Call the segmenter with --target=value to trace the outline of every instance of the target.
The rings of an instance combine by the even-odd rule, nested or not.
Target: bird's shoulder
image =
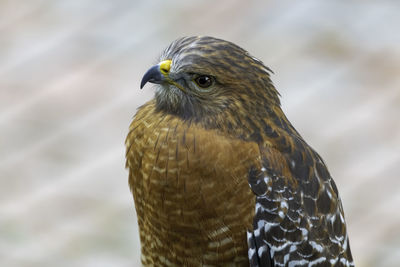
[[[352,266],[351,256],[342,206],[335,183],[322,159],[298,134],[283,133],[276,136],[275,141],[269,141],[273,144],[262,148],[262,169],[252,169],[249,176],[249,184],[256,197],[256,204],[253,225],[253,232],[248,232],[249,252],[250,262],[266,265],[271,258],[275,264],[287,265],[289,262],[301,265],[322,263],[330,265],[347,266]]]

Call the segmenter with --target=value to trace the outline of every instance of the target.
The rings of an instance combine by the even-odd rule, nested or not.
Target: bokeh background
[[[140,79],[165,47],[176,38],[187,35],[210,35],[235,42],[260,59],[275,72],[272,78],[282,96],[283,109],[299,132],[324,158],[338,186],[344,205],[352,249],[357,266],[400,266],[400,60],[400,1],[347,0],[327,1],[312,0],[294,1],[243,1],[235,0],[207,1],[63,0],[29,0],[22,1],[0,0],[0,266],[8,267],[63,266],[139,266],[140,244],[133,202],[127,183],[127,172],[124,167],[124,140],[130,122],[138,106],[151,98],[154,93],[150,86],[139,91]]]

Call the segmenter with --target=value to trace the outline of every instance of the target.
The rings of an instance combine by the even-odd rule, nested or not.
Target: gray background
[[[400,261],[400,150],[400,33],[400,1],[347,0],[329,1],[308,0],[298,1],[181,1],[85,0],[81,1],[41,0],[18,1],[0,0],[0,266],[138,266],[140,251],[134,206],[127,183],[127,172],[124,168],[124,141],[130,121],[137,107],[153,96],[151,85],[139,91],[139,83],[143,74],[155,61],[162,50],[173,40],[184,35],[211,35],[235,42],[260,59],[275,72],[272,78],[282,97],[283,109],[299,132],[324,158],[339,188],[344,205],[352,249],[357,266],[397,266]]]

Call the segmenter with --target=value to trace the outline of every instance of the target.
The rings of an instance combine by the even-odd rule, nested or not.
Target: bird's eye
[[[202,88],[206,88],[210,87],[213,83],[214,81],[213,77],[205,75],[201,75],[196,78],[195,79],[196,84],[200,87]]]

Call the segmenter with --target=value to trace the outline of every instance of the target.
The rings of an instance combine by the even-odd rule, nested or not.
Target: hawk
[[[129,183],[134,199],[140,233],[143,266],[354,266],[349,244],[343,209],[337,188],[323,160],[303,139],[286,117],[280,106],[279,94],[270,79],[271,70],[260,61],[238,46],[230,42],[210,37],[181,37],[170,44],[161,55],[159,62],[145,73],[141,82],[141,89],[148,81],[155,84],[155,97],[139,108],[130,127],[126,142],[126,165],[129,170]]]

